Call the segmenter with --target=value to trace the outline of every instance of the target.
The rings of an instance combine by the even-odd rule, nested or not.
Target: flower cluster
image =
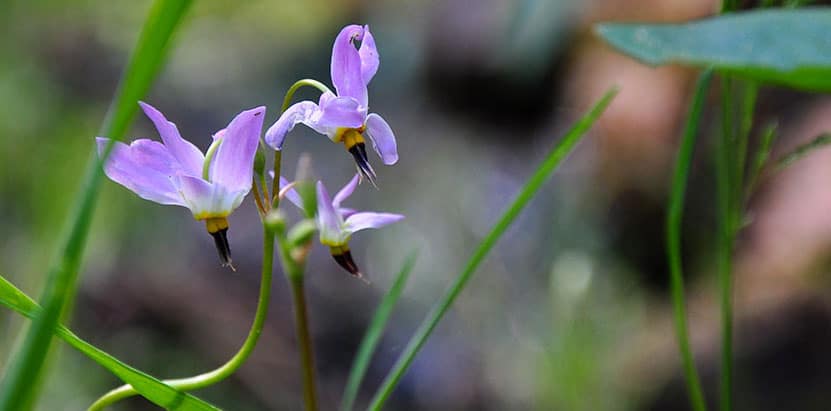
[[[204,154],[192,143],[182,138],[175,124],[169,121],[160,111],[146,103],[140,102],[141,108],[157,129],[162,142],[145,139],[135,140],[129,145],[102,137],[96,138],[101,156],[112,148],[103,169],[108,177],[147,200],[166,205],[176,205],[188,208],[196,220],[205,222],[207,230],[214,238],[222,263],[233,268],[228,238],[228,215],[237,209],[251,189],[257,187],[254,165],[260,140],[266,108],[262,106],[240,112],[225,128],[214,134],[212,143]],[[359,173],[331,199],[322,182],[318,181],[316,187],[317,210],[313,213],[321,243],[328,246],[339,265],[355,276],[361,275],[350,254],[348,242],[353,233],[368,228],[379,228],[405,218],[398,214],[359,212],[341,207],[341,203],[354,192],[362,176],[374,184],[376,175],[367,158],[365,143],[365,135],[386,165],[393,165],[398,159],[396,140],[390,126],[378,114],[368,113],[368,84],[378,70],[379,59],[374,39],[367,26],[350,25],[344,28],[336,38],[332,53],[331,76],[337,94],[327,91],[323,92],[318,102],[303,101],[290,106],[265,133],[264,142],[277,151],[281,151],[287,135],[297,123],[303,123],[337,143],[342,143],[355,160]],[[297,206],[302,207],[298,193],[289,187],[285,195]],[[258,199],[258,206],[264,211],[262,204],[270,202],[268,198]]]

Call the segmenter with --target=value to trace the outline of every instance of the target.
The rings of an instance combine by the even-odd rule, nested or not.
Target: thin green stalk
[[[617,88],[613,87],[596,103],[594,107],[569,130],[560,143],[556,145],[537,169],[508,208],[481,242],[463,270],[430,312],[415,333],[378,390],[369,406],[370,410],[380,410],[418,353],[486,256],[487,256],[499,239],[547,180],[560,163],[571,151],[575,145],[601,115],[617,93]]]
[[[296,331],[301,360],[303,384],[304,402],[306,411],[314,411],[318,409],[316,389],[315,368],[312,341],[309,330],[309,325],[304,288],[304,275],[295,275],[290,277],[290,282],[294,306]]]
[[[45,286],[40,299],[43,310],[34,320],[18,352],[12,359],[0,389],[0,411],[19,411],[31,408],[36,397],[35,392],[51,342],[53,331],[63,314],[69,310],[77,289],[78,274],[103,174],[102,164],[112,147],[113,142],[122,138],[137,110],[136,101],[146,94],[167,53],[171,38],[190,4],[190,0],[166,1],[158,0],[153,5],[110,110],[102,128],[102,135],[113,139],[100,159],[94,149],[84,175],[81,190],[76,198],[71,216],[62,234],[57,258],[50,265]]]
[[[689,339],[685,305],[685,297],[681,256],[681,226],[686,188],[694,147],[703,106],[712,76],[712,69],[707,69],[699,76],[692,102],[689,111],[682,141],[679,147],[670,195],[666,222],[667,248],[670,270],[670,283],[674,314],[675,329],[690,401],[693,411],[705,411],[707,407],[701,388],[700,381],[694,362]]]
[[[372,356],[376,349],[391,314],[405,286],[416,260],[417,252],[413,251],[406,259],[393,284],[379,305],[365,334],[353,363],[341,403],[341,411],[348,411],[352,409],[362,381],[368,368]]]
[[[733,242],[735,230],[738,225],[734,197],[736,181],[730,162],[735,159],[735,151],[731,149],[733,145],[734,128],[732,107],[734,102],[731,86],[731,80],[727,77],[722,77],[722,133],[716,145],[716,176],[718,212],[717,258],[718,280],[720,295],[721,348],[720,409],[724,411],[730,411],[732,407],[732,364],[733,360],[732,349],[732,256]]]
[[[294,93],[299,89],[305,86],[309,86],[318,89],[321,93],[332,92],[325,84],[316,80],[310,79],[301,79],[294,83],[287,91],[282,104],[281,109],[281,113],[286,111],[290,104],[293,98]]]
[[[265,227],[263,231],[264,236],[260,291],[255,316],[250,330],[245,341],[239,350],[231,359],[221,366],[211,371],[194,376],[185,378],[164,380],[166,384],[182,391],[188,391],[203,388],[218,383],[233,374],[248,358],[256,346],[262,331],[268,311],[272,280],[274,245],[274,233]],[[89,411],[99,411],[123,399],[136,395],[136,391],[131,385],[123,385],[107,393],[96,401],[89,407]]]

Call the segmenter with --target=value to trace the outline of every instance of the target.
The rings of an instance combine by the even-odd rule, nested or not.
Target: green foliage
[[[21,411],[32,407],[41,372],[51,341],[53,331],[72,302],[76,293],[78,273],[103,175],[102,161],[93,150],[82,185],[62,236],[57,257],[50,266],[44,291],[41,298],[43,309],[34,319],[19,352],[14,356],[0,390],[0,411]],[[122,138],[138,109],[136,101],[145,95],[161,65],[174,32],[191,2],[187,0],[165,1],[160,0],[155,2],[145,23],[136,48],[126,69],[117,93],[100,133],[115,140]]]
[[[391,314],[405,286],[416,260],[417,252],[412,252],[406,259],[393,284],[383,298],[376,311],[365,334],[353,363],[347,384],[341,404],[341,411],[348,411],[352,409],[361,383],[373,354],[379,342]]]
[[[612,88],[566,133],[561,142],[554,147],[527,182],[506,211],[502,215],[487,235],[481,242],[463,270],[433,308],[409,342],[375,395],[369,409],[380,410],[420,350],[429,338],[435,328],[455,301],[481,263],[494,247],[497,242],[558,166],[606,109],[617,93],[617,88]]]
[[[683,24],[603,24],[598,26],[597,31],[602,38],[621,52],[651,65],[661,65],[675,63],[700,67],[712,66],[718,70],[746,78],[812,91],[831,91],[831,55],[828,51],[828,45],[831,41],[831,9],[819,7],[798,9],[768,9],[729,14]]]
[[[219,409],[189,394],[180,391],[118,360],[112,356],[83,340],[63,325],[58,324],[53,330],[56,335],[136,389],[142,395],[150,401],[168,410],[195,411],[217,410]],[[31,319],[37,318],[42,309],[36,302],[0,275],[0,303]]]

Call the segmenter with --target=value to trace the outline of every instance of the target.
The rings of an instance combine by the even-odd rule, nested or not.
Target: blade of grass
[[[776,136],[778,124],[774,122],[769,124],[762,130],[758,147],[756,148],[752,166],[749,176],[743,201],[746,204],[756,189],[763,170],[769,159],[772,147],[772,143]]]
[[[344,393],[341,405],[341,411],[348,411],[352,410],[354,402],[372,356],[379,342],[391,314],[405,286],[417,258],[417,252],[413,251],[406,259],[393,284],[382,300],[372,319],[353,363]]]
[[[152,7],[130,61],[127,66],[115,97],[101,131],[101,135],[112,138],[111,143],[101,158],[93,151],[85,172],[82,185],[66,227],[62,234],[57,258],[50,265],[45,286],[40,299],[44,309],[34,319],[20,349],[12,359],[0,389],[0,411],[19,411],[29,409],[33,404],[37,385],[51,341],[52,332],[62,315],[73,302],[77,287],[78,273],[103,175],[102,165],[115,140],[121,140],[138,108],[136,102],[145,95],[161,66],[172,36],[190,4],[191,0],[157,0]]]
[[[204,401],[176,389],[118,360],[114,357],[83,340],[63,325],[58,324],[53,330],[56,335],[124,381],[130,384],[146,398],[155,404],[166,409],[184,411],[211,411],[219,409]],[[0,275],[0,304],[4,305],[30,319],[37,318],[42,309],[36,302]]]
[[[369,406],[370,410],[380,410],[432,332],[468,282],[481,263],[502,235],[530,201],[556,168],[609,105],[618,91],[615,87],[608,91],[592,108],[589,112],[575,124],[552,150],[527,182],[511,204],[479,245],[463,270],[430,312],[415,333],[378,390]]]
[[[686,316],[683,274],[681,255],[681,226],[686,188],[694,147],[703,106],[712,76],[712,69],[708,69],[699,76],[684,131],[683,138],[679,147],[670,195],[666,223],[667,248],[670,270],[670,283],[673,305],[676,336],[681,357],[690,402],[693,410],[698,411],[703,411],[707,409],[701,388],[699,376],[696,370],[690,345]]]
[[[823,133],[807,143],[801,145],[775,162],[774,171],[779,171],[789,166],[809,154],[815,150],[822,148],[830,143],[831,143],[831,134],[827,133]]]

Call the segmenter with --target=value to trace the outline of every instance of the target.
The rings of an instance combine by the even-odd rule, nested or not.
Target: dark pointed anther
[[[217,250],[221,261],[223,266],[229,267],[235,271],[235,269],[232,263],[231,252],[227,237],[227,233],[228,229],[224,228],[210,234],[214,239]]]
[[[363,276],[353,259],[349,250],[345,250],[337,254],[332,254],[333,257],[338,264],[352,275],[359,278]]]
[[[376,175],[368,161],[365,144],[361,142],[354,145],[348,150],[353,157],[362,175],[374,185],[375,185]]]

